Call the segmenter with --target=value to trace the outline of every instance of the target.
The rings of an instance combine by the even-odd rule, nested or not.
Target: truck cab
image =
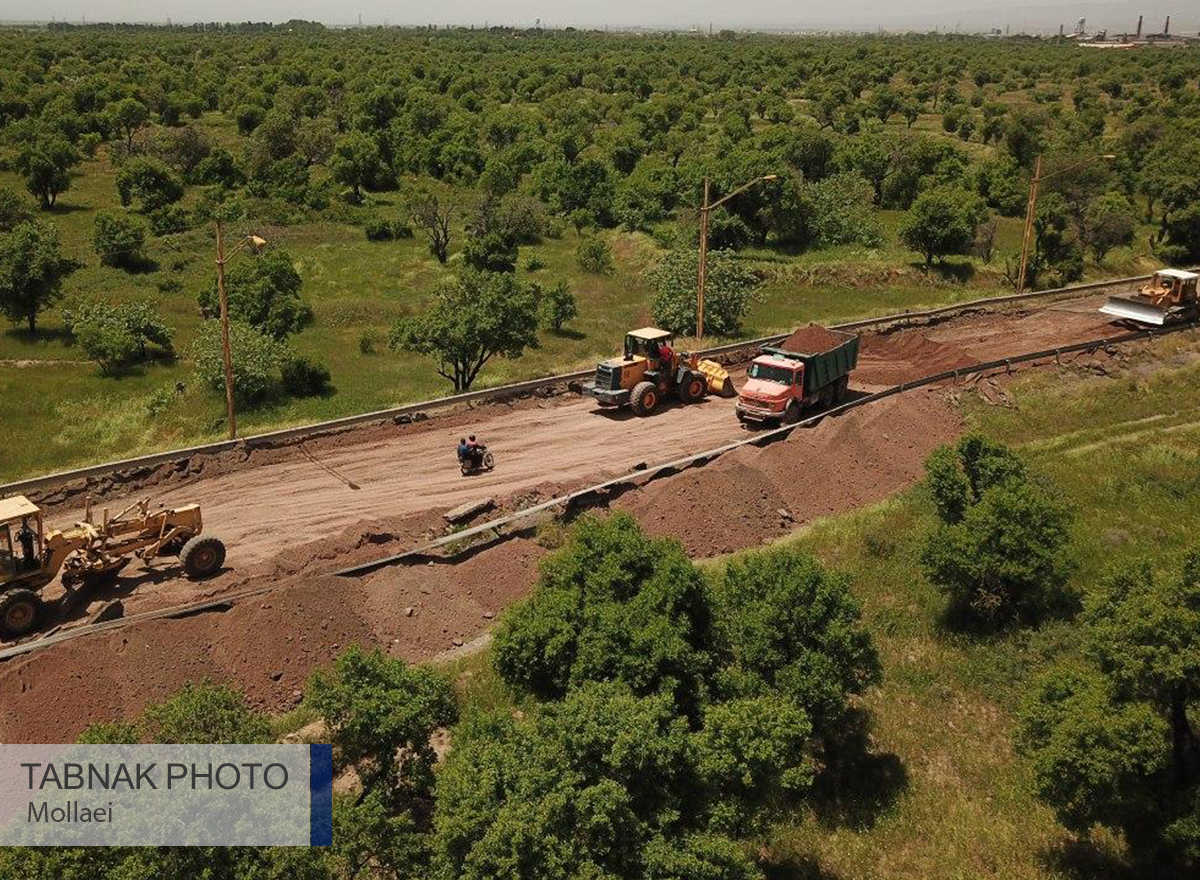
[[[798,420],[800,410],[804,404],[804,376],[805,366],[803,362],[772,355],[763,355],[756,358],[749,367],[746,382],[741,391],[737,407],[739,419],[743,421]]]

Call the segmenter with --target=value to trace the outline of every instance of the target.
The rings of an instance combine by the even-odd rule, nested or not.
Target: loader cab
[[[624,349],[624,359],[628,361],[638,356],[645,357],[650,360],[657,360],[659,347],[664,343],[673,344],[674,336],[671,332],[655,328],[648,327],[633,331],[626,335]]]
[[[41,571],[44,547],[43,515],[40,509],[22,495],[0,500],[0,584],[18,580]]]

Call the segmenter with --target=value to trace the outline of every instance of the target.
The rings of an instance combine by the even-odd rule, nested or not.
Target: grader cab
[[[682,354],[674,350],[674,334],[652,326],[628,332],[625,339],[623,356],[598,363],[593,382],[583,384],[583,392],[592,396],[604,407],[630,406],[638,416],[651,414],[662,401],[672,394],[684,403],[693,403],[703,399],[710,391],[723,395],[732,392],[732,383],[726,370],[714,361],[701,360],[694,354]]]
[[[84,520],[67,529],[46,531],[43,511],[23,495],[0,500],[0,638],[15,639],[37,628],[45,607],[40,592],[61,573],[63,587],[70,591],[78,586],[91,587],[110,582],[135,556],[147,560],[157,556],[178,555],[183,571],[194,580],[215,574],[225,562],[225,547],[218,538],[201,535],[203,524],[198,504],[150,511],[148,499],[133,504],[113,517],[105,508],[100,523],[93,522],[90,500]]]

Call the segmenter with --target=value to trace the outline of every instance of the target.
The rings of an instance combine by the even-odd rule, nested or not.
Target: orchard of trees
[[[1051,40],[991,41],[949,36],[815,38],[659,35],[630,38],[572,31],[443,29],[338,31],[295,21],[286,26],[74,27],[0,32],[0,166],[19,179],[28,196],[0,189],[0,309],[30,328],[57,301],[69,265],[56,250],[51,211],[71,199],[84,160],[102,154],[114,170],[119,210],[97,215],[93,241],[102,264],[132,272],[145,265],[147,243],[208,223],[212,206],[235,194],[258,221],[283,225],[314,222],[355,223],[377,242],[416,235],[443,264],[459,249],[470,271],[511,274],[519,264],[519,248],[570,225],[586,237],[578,261],[585,275],[611,271],[603,249],[606,230],[646,231],[662,251],[655,318],[686,334],[696,320],[671,277],[682,278],[696,239],[695,211],[707,176],[715,199],[756,177],[775,176],[735,197],[712,216],[711,246],[738,261],[747,249],[784,254],[843,245],[874,248],[885,241],[881,210],[903,212],[895,234],[925,268],[973,253],[990,263],[996,251],[996,218],[1021,216],[1033,167],[1041,156],[1045,175],[1029,277],[1042,286],[1066,283],[1135,238],[1165,263],[1200,260],[1199,62],[1192,52],[1099,53]],[[558,277],[533,292],[558,296],[521,315],[520,337],[570,320]],[[732,295],[713,330],[736,335],[747,307],[745,272],[729,271]],[[380,219],[371,205],[376,193],[396,191],[408,220]],[[472,366],[454,371],[433,354],[458,389],[477,372]],[[504,352],[509,327],[481,347]],[[1009,251],[1001,263],[1015,283],[1015,260]],[[402,348],[425,351],[411,336]]]

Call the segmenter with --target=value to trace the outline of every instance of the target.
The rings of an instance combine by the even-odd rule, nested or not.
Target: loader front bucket
[[[727,370],[715,361],[709,360],[701,360],[697,366],[701,373],[705,375],[710,393],[725,397],[732,397],[736,395],[734,384]]]
[[[1153,304],[1141,299],[1116,296],[1109,296],[1106,304],[1100,308],[1099,312],[1119,318],[1159,326],[1165,324],[1168,314],[1168,309]]]

